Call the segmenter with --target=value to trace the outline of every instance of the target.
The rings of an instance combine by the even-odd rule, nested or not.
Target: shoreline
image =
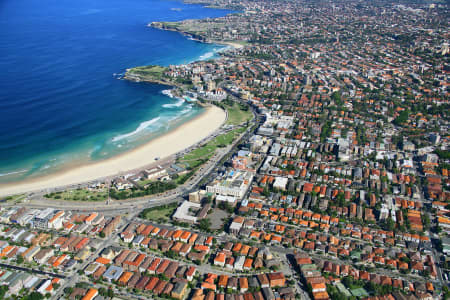
[[[216,44],[220,44],[223,45],[228,46],[234,49],[240,49],[244,47],[244,45],[237,43],[239,42],[231,41],[215,41],[215,40],[210,43]]]
[[[186,37],[191,40],[201,43],[210,44],[216,44],[220,45],[229,46],[234,49],[239,49],[245,46],[238,41],[234,40],[209,40],[202,36],[188,31],[184,31],[177,28],[164,27],[163,23],[168,23],[166,22],[154,21],[156,22],[151,22],[147,24],[147,27],[153,28],[165,31],[169,31],[176,32]],[[186,20],[173,22],[172,23],[182,22]],[[202,20],[200,19],[192,19],[195,20]],[[222,9],[224,8],[219,8]]]
[[[97,162],[88,163],[84,165],[37,178],[13,183],[0,184],[0,196],[5,196],[24,193],[41,191],[85,183],[125,173],[134,170],[141,169],[149,165],[157,162],[155,158],[162,160],[196,144],[209,136],[222,126],[226,119],[226,112],[216,106],[212,105],[206,107],[204,112],[193,119],[177,127],[163,135],[151,140],[144,144],[132,150],[104,160]],[[188,130],[189,134],[185,134]]]

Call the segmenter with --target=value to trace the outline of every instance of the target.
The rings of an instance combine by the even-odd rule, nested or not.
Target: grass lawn
[[[235,138],[240,134],[245,131],[245,128],[239,128],[226,133],[221,135],[212,140],[205,145],[194,150],[185,155],[183,158],[179,159],[179,162],[184,163],[190,169],[195,168],[207,161],[211,157],[213,156],[217,148],[222,147],[222,148],[232,143]]]
[[[148,184],[152,182],[156,181],[156,179],[145,179],[147,180],[143,180],[137,181],[137,183],[140,187],[144,187]]]
[[[359,288],[351,290],[351,293],[356,297],[365,297],[369,296],[369,295],[365,289],[363,288]]]
[[[17,194],[19,195],[6,196],[8,197],[0,198],[1,203],[2,202],[9,202],[20,203],[21,201],[21,200],[25,199],[26,195],[24,194]]]
[[[102,190],[98,190],[92,191],[85,189],[77,189],[75,190],[69,190],[62,192],[58,192],[47,194],[44,197],[55,200],[76,201],[106,201],[108,194],[106,189]]]
[[[236,44],[239,44],[243,46],[249,45],[250,43],[246,41],[242,40],[243,41],[239,40],[235,40],[237,41],[233,40],[228,41]]]
[[[154,65],[150,65],[148,66],[143,66],[132,68],[128,71],[130,74],[134,74],[139,75],[146,77],[152,77],[150,78],[155,79],[159,80],[162,79],[164,72],[168,69],[165,67]]]
[[[341,293],[343,294],[347,297],[351,297],[352,295],[343,284],[339,282],[339,283],[336,284],[336,286]]]
[[[238,103],[234,103],[232,107],[227,105],[224,107],[227,109],[228,115],[228,119],[225,124],[228,125],[238,125],[244,122],[249,121],[253,118],[253,115],[250,109],[246,110],[241,109],[240,105]]]
[[[188,179],[194,175],[197,169],[198,168],[195,168],[190,171],[189,172],[179,176],[175,181],[178,185],[184,184]]]
[[[204,33],[209,30],[213,30],[222,28],[227,25],[225,23],[209,22],[196,21],[192,22],[187,22],[180,21],[176,22],[160,22],[165,25],[166,28],[171,29],[175,29],[183,32],[187,32],[197,34]]]
[[[145,209],[140,213],[139,217],[140,217],[147,220],[158,222],[164,222],[169,221],[171,216],[174,212],[178,205],[178,203],[171,203],[173,204],[164,205],[156,207]]]

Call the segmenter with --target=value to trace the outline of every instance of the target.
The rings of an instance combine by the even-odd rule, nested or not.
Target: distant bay
[[[134,83],[116,79],[114,75],[122,73],[129,67],[151,64],[165,65],[186,63],[200,59],[214,57],[224,46],[199,43],[188,39],[180,34],[146,27],[147,23],[153,21],[172,21],[224,16],[232,11],[205,8],[199,5],[187,5],[180,2],[159,0],[112,0],[80,1],[54,0],[45,1],[29,0],[17,0],[0,2],[0,183],[23,180],[57,171],[69,165],[105,159],[131,149],[193,118],[201,112],[200,108],[179,99],[173,99],[163,94],[164,86]]]

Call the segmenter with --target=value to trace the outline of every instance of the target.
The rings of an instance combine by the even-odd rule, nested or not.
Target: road
[[[38,274],[43,275],[51,276],[52,277],[56,277],[61,279],[65,279],[67,277],[65,276],[60,274],[49,272],[33,269],[32,268],[20,267],[15,265],[0,263],[0,267],[10,268],[13,269],[25,272]]]

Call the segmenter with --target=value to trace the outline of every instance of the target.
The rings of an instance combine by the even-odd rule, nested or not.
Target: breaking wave
[[[167,104],[162,105],[162,107],[166,108],[170,108],[179,107],[185,102],[184,99],[180,98],[177,98],[180,100],[175,103]]]
[[[204,54],[199,57],[199,60],[207,60],[211,58],[215,55],[216,51],[210,51],[212,52],[208,52]]]
[[[129,137],[137,134],[141,132],[153,124],[159,121],[161,117],[157,117],[148,121],[143,122],[133,131],[125,134],[119,135],[113,138],[112,141],[115,142],[116,142]]]
[[[17,171],[5,173],[0,173],[0,177],[12,175],[17,174],[24,173],[28,171],[29,170],[19,170],[21,171]]]

